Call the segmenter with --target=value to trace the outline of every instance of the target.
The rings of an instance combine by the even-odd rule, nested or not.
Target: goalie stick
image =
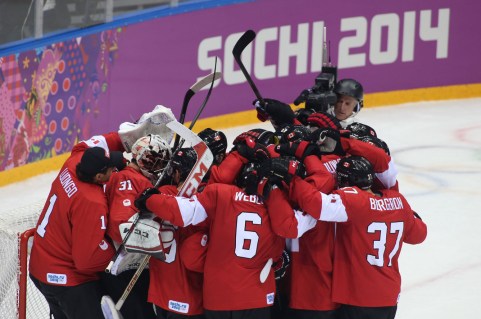
[[[183,138],[184,141],[190,142],[197,155],[197,160],[178,193],[178,196],[191,197],[196,191],[203,178],[207,172],[213,161],[213,155],[204,141],[189,129],[177,121],[172,121],[167,124],[167,127]],[[146,255],[141,262],[135,273],[117,303],[114,303],[111,297],[107,295],[104,295],[101,300],[101,307],[105,318],[110,319],[123,319],[120,310],[150,259],[151,255]]]
[[[208,101],[211,94],[214,82],[222,76],[221,72],[216,72],[217,58],[214,67],[214,72],[206,76],[192,85],[186,93],[179,121],[179,123],[183,124],[188,104],[194,94],[210,83],[211,85],[208,93],[201,106],[190,124],[189,129],[192,129]],[[141,214],[137,214],[129,230],[125,235],[121,244],[112,259],[109,263],[105,270],[106,273],[110,273],[113,266],[130,236],[139,220]],[[154,186],[156,189],[164,181],[166,174],[170,169],[171,161],[169,161],[166,167]],[[173,148],[174,152],[181,147],[183,142],[179,146],[180,135],[177,133]]]
[[[258,89],[252,79],[249,73],[246,69],[241,59],[241,55],[246,47],[255,39],[256,33],[252,30],[247,30],[239,39],[235,45],[232,52],[235,60],[239,66],[242,72],[246,78],[250,86],[260,103],[262,107],[266,104],[260,93]]]

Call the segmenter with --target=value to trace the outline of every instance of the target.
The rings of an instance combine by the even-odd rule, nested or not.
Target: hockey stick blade
[[[186,93],[184,99],[179,120],[180,123],[184,123],[188,105],[192,97],[200,90],[204,87],[221,77],[221,72],[213,72],[198,81],[192,85]],[[173,149],[175,150],[177,147],[179,142],[179,138],[180,137],[176,136]]]
[[[101,301],[101,307],[104,318],[109,319],[123,319],[123,317],[119,310],[117,309],[115,304],[111,297],[107,295],[103,295]]]
[[[247,30],[239,39],[235,45],[232,52],[235,58],[236,57],[240,57],[240,56],[246,47],[255,39],[256,35],[256,33],[252,30]]]
[[[214,73],[212,73],[216,75],[212,78],[208,92],[202,104],[199,108],[190,125],[189,124],[189,129],[192,129],[198,119],[203,111],[211,95],[215,81],[221,77],[221,72],[216,72],[217,68],[217,56],[215,59],[214,69]]]
[[[235,45],[232,52],[235,59],[245,77],[254,93],[257,98],[261,104],[261,105],[265,105],[264,99],[262,97],[259,91],[246,68],[241,59],[241,55],[244,50],[256,37],[256,33],[252,30],[247,30],[240,38]]]
[[[263,283],[266,281],[269,274],[270,273],[273,262],[273,259],[271,258],[270,257],[261,271],[260,274],[260,278],[259,278],[261,283]]]

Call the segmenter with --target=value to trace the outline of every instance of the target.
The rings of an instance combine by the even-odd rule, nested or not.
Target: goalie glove
[[[176,119],[170,108],[161,105],[157,105],[154,110],[143,114],[136,123],[126,122],[122,123],[119,127],[118,133],[126,152],[131,152],[131,147],[138,139],[149,134],[159,135],[170,144],[174,133],[165,125],[168,123]]]

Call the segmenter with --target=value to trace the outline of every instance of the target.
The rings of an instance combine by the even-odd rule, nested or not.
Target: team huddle
[[[271,318],[388,319],[395,317],[401,288],[398,260],[403,243],[416,244],[423,242],[427,235],[427,226],[398,190],[397,170],[387,145],[370,126],[355,121],[363,105],[363,87],[354,79],[342,79],[334,87],[338,102],[326,109],[303,108],[293,111],[289,105],[273,99],[255,100],[259,120],[272,122],[273,130],[253,129],[236,136],[229,151],[225,133],[209,128],[197,134],[213,155],[212,165],[205,170],[194,195],[188,197],[183,187],[193,178],[193,167],[199,166],[200,154],[197,147],[171,147],[174,133],[163,125],[175,119],[170,109],[160,106],[145,114],[135,123],[122,123],[118,132],[103,134],[77,144],[55,179],[38,222],[30,259],[30,277],[46,299],[54,318],[102,318],[111,316],[101,306],[102,295],[125,302],[117,308],[123,318],[198,319],[267,319]],[[142,271],[126,297],[123,293],[140,265],[148,262],[148,269]],[[132,155],[128,162],[123,156],[123,151]],[[107,274],[106,268],[113,259],[113,266]]]

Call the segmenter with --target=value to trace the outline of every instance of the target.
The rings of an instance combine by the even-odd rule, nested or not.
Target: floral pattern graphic
[[[90,121],[101,113],[100,106],[109,86],[110,72],[118,52],[118,39],[123,30],[119,28],[80,38],[73,39],[13,55],[0,57],[0,171],[6,170],[63,153],[68,152],[77,141],[92,136]]]

